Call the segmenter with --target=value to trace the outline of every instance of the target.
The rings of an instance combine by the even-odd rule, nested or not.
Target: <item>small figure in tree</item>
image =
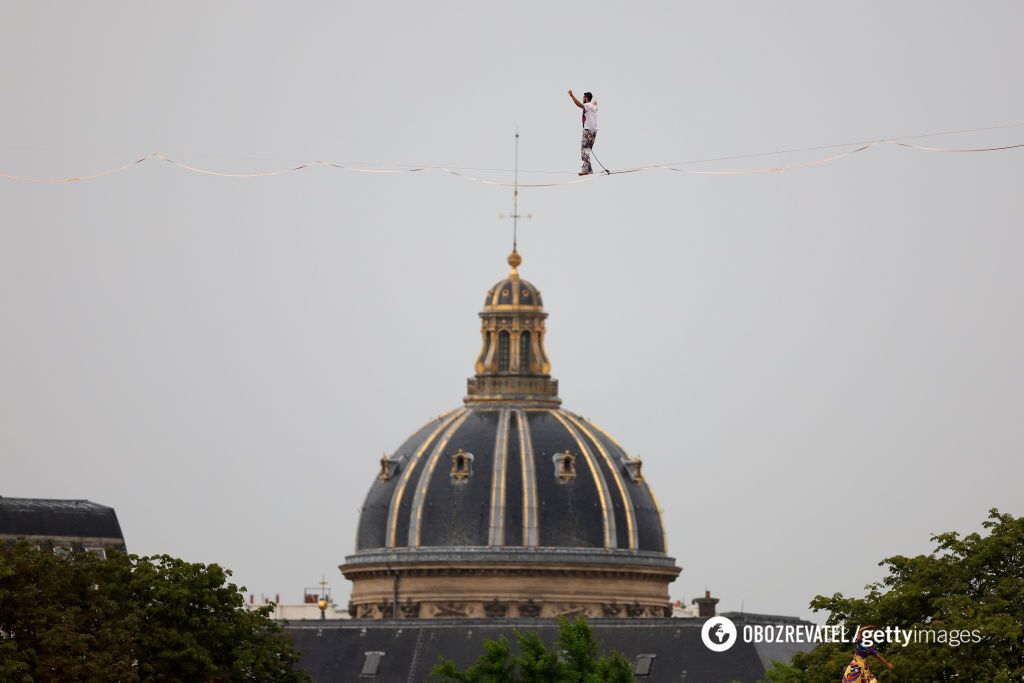
[[[873,646],[866,643],[863,637],[864,632],[874,628],[870,625],[859,628],[854,639],[856,645],[853,658],[844,671],[842,679],[843,683],[877,683],[877,679],[870,670],[867,663],[867,657],[874,656],[891,670],[894,666],[886,660]]]

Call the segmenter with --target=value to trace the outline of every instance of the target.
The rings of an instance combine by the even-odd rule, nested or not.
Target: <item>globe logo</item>
[[[703,643],[711,650],[715,652],[724,652],[733,646],[737,639],[737,630],[735,625],[728,617],[717,616],[707,620],[702,627],[701,636]]]

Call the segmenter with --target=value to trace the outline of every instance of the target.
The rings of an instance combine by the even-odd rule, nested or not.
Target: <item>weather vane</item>
[[[519,218],[532,219],[532,214],[519,215],[518,210],[518,153],[519,135],[518,128],[516,128],[515,137],[515,174],[513,198],[513,212],[510,214],[499,213],[499,219],[508,218],[513,218],[513,251],[517,251],[517,224]]]

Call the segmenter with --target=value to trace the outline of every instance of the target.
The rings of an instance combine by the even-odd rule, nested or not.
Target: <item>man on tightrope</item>
[[[593,99],[592,93],[588,92],[584,93],[582,102],[575,97],[572,90],[568,90],[568,94],[576,105],[583,110],[583,129],[581,146],[582,170],[578,175],[582,176],[592,174],[592,169],[590,157],[597,133],[597,117],[598,105]]]

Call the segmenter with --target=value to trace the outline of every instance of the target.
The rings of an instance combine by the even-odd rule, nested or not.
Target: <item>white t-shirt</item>
[[[584,114],[584,129],[590,131],[597,132],[598,128],[597,121],[597,115],[598,107],[596,102],[583,102]]]

